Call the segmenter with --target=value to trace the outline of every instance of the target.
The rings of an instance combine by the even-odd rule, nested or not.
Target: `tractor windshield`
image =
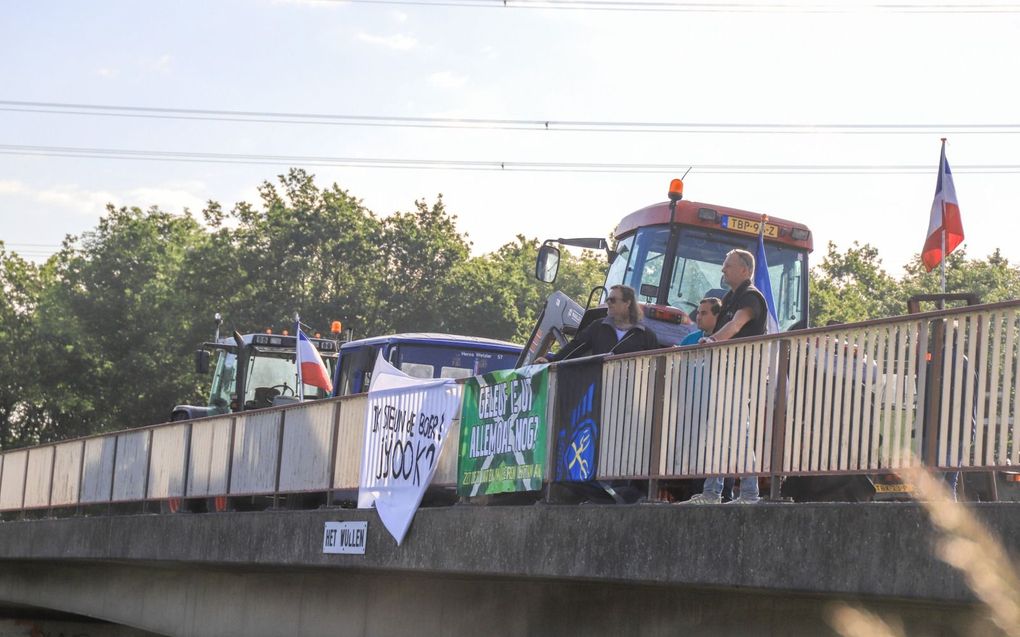
[[[270,406],[272,398],[276,395],[291,397],[296,397],[296,370],[293,354],[289,357],[281,357],[262,354],[250,357],[247,385],[245,389],[245,404],[254,403],[256,407],[263,407]],[[320,389],[304,383],[304,398],[322,398],[328,395]]]
[[[721,279],[722,264],[729,250],[739,248],[755,253],[757,240],[755,236],[681,226],[670,282],[661,280],[667,270],[664,266],[670,233],[668,226],[648,226],[640,229],[634,234],[621,240],[617,246],[618,256],[608,271],[606,285],[624,284],[635,288],[641,302],[667,304],[689,312],[697,307],[700,300],[708,296],[722,297],[728,289]],[[771,285],[781,331],[806,326],[807,261],[806,252],[767,240],[765,247]]]
[[[211,384],[209,406],[214,409],[214,413],[228,413],[236,385],[236,372],[237,358],[235,354],[220,350],[218,354],[216,365]]]
[[[260,408],[272,406],[272,398],[277,395],[292,397],[296,396],[296,372],[293,355],[286,357],[267,355],[263,353],[249,357],[247,379],[244,399],[245,409]],[[218,414],[230,412],[232,403],[236,397],[237,371],[237,357],[234,353],[221,350],[218,355],[210,389],[209,406]],[[305,384],[304,389],[305,398],[326,398],[327,393],[318,388]],[[335,360],[325,359],[331,375]]]

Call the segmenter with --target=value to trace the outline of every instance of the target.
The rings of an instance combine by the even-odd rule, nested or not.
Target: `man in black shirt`
[[[731,250],[724,261],[722,272],[724,281],[732,288],[723,299],[723,305],[718,321],[719,326],[710,338],[705,338],[705,342],[714,342],[749,336],[765,335],[768,317],[766,302],[764,296],[752,283],[755,264],[754,254],[743,250]]]
[[[764,296],[752,283],[755,264],[754,254],[738,249],[729,252],[724,261],[722,271],[724,282],[732,288],[723,299],[723,305],[718,320],[718,327],[712,335],[701,339],[700,343],[709,343],[743,337],[764,335],[766,331],[768,312]],[[706,477],[702,494],[696,495],[684,504],[720,504],[723,485],[723,476]],[[756,475],[746,475],[740,477],[740,496],[731,502],[741,504],[753,504],[760,501]]]

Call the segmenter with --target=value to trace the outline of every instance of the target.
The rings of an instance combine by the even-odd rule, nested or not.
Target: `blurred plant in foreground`
[[[989,618],[1008,637],[1020,637],[1020,579],[1009,555],[997,537],[965,506],[955,501],[943,481],[935,477],[915,460],[913,468],[899,473],[912,487],[914,496],[928,514],[937,533],[934,550],[937,557],[962,573],[966,583],[978,599],[989,610]],[[829,622],[837,632],[845,637],[877,636],[882,637],[903,636],[902,627],[893,628],[880,618],[866,611],[844,604],[836,604],[829,610]]]

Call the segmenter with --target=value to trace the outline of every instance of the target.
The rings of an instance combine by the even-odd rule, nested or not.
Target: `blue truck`
[[[344,396],[368,391],[372,372],[377,356],[381,352],[385,359],[408,375],[420,378],[463,378],[498,370],[514,368],[522,350],[521,346],[505,341],[486,338],[435,333],[404,333],[360,339],[341,344],[334,380],[333,396]]]

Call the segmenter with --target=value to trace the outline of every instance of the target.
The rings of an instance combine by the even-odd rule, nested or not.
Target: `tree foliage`
[[[241,202],[229,208],[210,200],[198,216],[148,209],[110,207],[93,230],[66,239],[60,252],[38,266],[0,246],[0,365],[0,449],[162,421],[175,403],[201,401],[207,379],[193,373],[193,350],[212,336],[212,313],[221,312],[227,333],[290,327],[295,313],[315,329],[339,319],[359,337],[406,331],[437,331],[524,342],[551,288],[532,276],[539,240],[519,235],[490,254],[471,256],[471,244],[440,196],[433,201],[417,200],[411,209],[379,217],[337,183],[323,189],[303,170],[292,170],[260,185],[257,203]],[[831,243],[810,277],[812,325],[851,322],[904,313],[908,296],[938,290],[938,272],[927,273],[916,257],[898,279],[886,271],[874,246],[854,244],[842,253]],[[948,287],[950,292],[975,292],[986,302],[1020,298],[1020,271],[997,251],[986,259],[970,259],[962,248],[949,256]],[[603,283],[606,265],[602,255],[586,252],[564,253],[556,286],[584,305],[592,288]]]
[[[830,242],[827,247],[827,252],[821,263],[811,272],[810,281],[809,303],[812,325],[824,325],[835,322],[855,322],[902,313],[900,296],[896,280],[884,270],[877,249],[867,244],[861,246],[856,242],[844,253],[838,252],[835,245]]]
[[[886,272],[876,249],[868,244],[855,243],[841,254],[831,242],[823,261],[811,271],[810,286],[811,323],[815,326],[838,322],[854,322],[906,313],[908,299],[919,294],[933,294],[941,291],[940,273],[937,269],[928,273],[918,253],[905,268],[902,277],[897,279]],[[981,302],[988,303],[1020,298],[1020,269],[1013,265],[997,250],[986,259],[970,259],[962,247],[949,254],[946,263],[947,293],[973,293]]]
[[[0,248],[0,354],[11,363],[0,370],[0,448],[164,421],[175,403],[201,401],[207,379],[193,373],[193,350],[212,335],[212,313],[221,312],[227,333],[290,327],[297,312],[304,323],[323,329],[338,319],[359,337],[406,331],[437,331],[522,341],[550,289],[531,278],[538,241],[520,237],[491,254],[470,257],[470,244],[440,196],[433,202],[416,201],[412,210],[379,217],[337,184],[321,189],[306,171],[294,170],[260,186],[258,204],[241,202],[228,209],[211,200],[198,218],[187,212],[175,215],[158,209],[110,208],[92,231],[66,238],[63,249],[40,268]],[[583,303],[589,288],[600,283],[605,270],[596,256],[567,257],[562,267],[564,288]]]
[[[36,438],[40,420],[36,405],[40,400],[39,367],[35,349],[29,346],[35,339],[36,325],[34,321],[41,277],[37,268],[17,255],[8,251],[0,240],[0,360],[5,361],[0,366],[0,449],[22,440],[31,440]]]

